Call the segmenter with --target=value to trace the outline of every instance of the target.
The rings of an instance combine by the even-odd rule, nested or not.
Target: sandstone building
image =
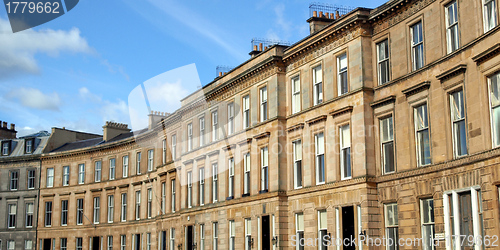
[[[42,155],[38,231],[38,249],[234,249],[238,247],[248,249],[384,249],[384,246],[369,245],[320,247],[316,246],[296,247],[294,239],[313,239],[317,238],[344,239],[356,238],[423,239],[419,246],[386,247],[392,249],[497,249],[500,218],[499,196],[500,122],[500,78],[498,4],[496,0],[435,1],[431,0],[393,0],[375,9],[358,8],[346,13],[313,11],[309,20],[311,34],[292,46],[274,45],[254,48],[250,59],[182,100],[182,107],[170,115],[153,111],[148,129],[133,132],[124,124],[107,122],[102,137],[66,143]],[[452,240],[449,235],[462,235],[471,241]]]

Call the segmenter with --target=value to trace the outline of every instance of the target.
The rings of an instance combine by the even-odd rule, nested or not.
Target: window
[[[491,109],[491,117],[493,136],[492,141],[493,139],[493,146],[496,147],[500,146],[500,73],[496,73],[496,74],[488,78],[490,95]]]
[[[116,176],[116,160],[117,159],[113,158],[109,160],[109,180],[114,180]]]
[[[60,250],[67,250],[67,238],[61,238],[60,241]]]
[[[173,228],[171,228],[170,233],[170,249],[175,249],[175,229]]]
[[[127,195],[126,193],[122,193],[121,196],[121,221],[124,222],[126,221],[127,213]]]
[[[151,233],[147,233],[146,236],[146,250],[151,250]]]
[[[324,184],[325,182],[325,174],[324,153],[324,133],[320,133],[315,135],[315,151],[316,155],[315,159],[316,179],[316,184]]]
[[[135,219],[138,220],[140,219],[141,205],[141,193],[140,191],[136,191],[135,194]]]
[[[108,236],[107,239],[107,249],[109,250],[113,250],[113,236]]]
[[[497,16],[496,18],[497,13],[496,0],[484,0],[483,3],[483,9],[484,15],[483,13],[484,25],[484,31],[485,33],[489,31],[494,28],[497,24]]]
[[[129,163],[129,159],[128,154],[127,156],[123,156],[122,175],[123,178],[128,177]]]
[[[200,168],[199,171],[199,202],[201,206],[204,205],[205,201],[205,172],[204,168]]]
[[[17,204],[8,204],[8,228],[15,228],[16,226],[16,220],[17,208]]]
[[[150,188],[148,189],[147,190],[147,196],[148,194],[147,201],[147,218],[151,218],[152,216],[152,204],[153,198],[152,189]]]
[[[313,75],[313,104],[316,105],[317,105],[323,102],[323,96],[322,77],[322,72],[321,65],[316,67],[312,69]]]
[[[102,162],[100,161],[96,161],[95,164],[95,170],[94,174],[95,178],[95,182],[99,182],[101,181],[102,173]]]
[[[378,84],[381,85],[386,83],[390,80],[389,65],[390,61],[389,60],[389,46],[388,39],[386,39],[376,45],[377,49],[377,62],[378,80]]]
[[[292,114],[294,114],[300,111],[301,111],[301,102],[300,89],[301,91],[300,84],[300,77],[298,76],[293,78],[292,78],[291,82],[292,86],[291,85],[292,99]]]
[[[19,171],[15,170],[17,171],[11,171],[10,174],[10,190],[14,191],[18,189],[18,187]],[[47,180],[49,180],[49,175],[47,175]],[[49,173],[49,169],[48,168],[47,173]],[[52,176],[53,174],[53,168],[52,170]],[[47,187],[53,187],[51,186],[53,185],[49,186]],[[48,182],[47,186],[49,184]]]
[[[458,9],[457,1],[454,1],[446,6],[445,5],[446,23],[447,46],[448,53],[450,53],[454,51],[459,48],[459,33],[458,18],[458,14],[457,7]]]
[[[261,191],[266,192],[268,191],[268,181],[269,183],[268,176],[268,148],[266,147],[263,148],[262,147],[260,151],[261,155]]]
[[[345,125],[340,128],[341,137],[340,140],[341,153],[340,156],[341,165],[342,179],[348,179],[352,177],[351,155],[351,142],[350,125]]]
[[[121,235],[120,238],[120,249],[122,250],[126,250],[126,235]],[[171,249],[173,249],[172,247]]]
[[[228,176],[228,198],[234,198],[234,187],[235,183],[234,176],[235,172],[234,163],[234,158],[230,158],[228,162],[229,175]]]
[[[166,208],[166,182],[162,182],[161,185],[161,210],[162,214],[165,214]]]
[[[295,220],[296,236],[297,242],[303,242],[304,240],[304,217],[302,213],[298,213],[296,214],[295,215]],[[299,250],[304,250],[304,245],[306,244],[296,244],[296,249]]]
[[[396,203],[392,203],[390,204],[386,204],[385,207],[385,220],[386,238],[388,239],[392,239],[393,244],[392,245],[388,244],[387,249],[389,250],[393,250],[398,249],[397,244],[399,234],[398,233],[398,210],[397,205]]]
[[[7,156],[5,155],[9,155],[10,147],[10,141],[4,141],[6,142],[2,142],[2,155]]]
[[[172,156],[172,160],[175,160],[176,158],[176,135],[172,135],[172,139],[171,137],[172,142],[172,146],[171,150]]]
[[[15,241],[12,240],[8,240],[7,242],[7,246],[8,250],[15,250]]]
[[[453,140],[454,156],[457,157],[467,155],[467,142],[465,114],[464,106],[463,91],[461,90],[456,92],[455,92],[450,95],[450,101],[452,125]]]
[[[229,223],[229,249],[231,250],[235,250],[235,222],[234,220],[230,220]]]
[[[78,180],[78,184],[84,184],[85,180],[85,164],[79,164],[79,171]]]
[[[420,201],[421,209],[421,219],[422,229],[423,245],[423,249],[426,250],[434,250],[434,236],[435,232],[434,227],[434,212],[433,199],[426,199]]]
[[[61,226],[66,226],[68,221],[68,200],[62,200],[61,203]]]
[[[427,165],[431,163],[430,148],[430,139],[428,123],[427,108],[427,103],[419,106],[414,109],[414,115],[416,135],[417,154],[418,166],[423,166]]]
[[[338,95],[340,96],[348,92],[349,91],[348,82],[348,69],[347,60],[347,56],[345,53],[337,57],[337,71],[338,77],[337,75],[338,87]]]
[[[187,172],[187,207],[190,208],[192,207],[192,172]]]
[[[251,220],[250,218],[246,218],[245,221],[245,229],[244,227],[245,233],[245,250],[251,250],[252,246],[251,245]]]
[[[166,160],[167,148],[167,143],[165,138],[162,142],[162,163],[165,164],[166,164]]]
[[[380,120],[380,127],[381,149],[381,159],[383,171],[383,174],[387,174],[395,172],[394,155],[394,148],[393,125],[393,120],[392,116],[385,118]]]
[[[48,168],[47,171],[47,178],[46,187],[51,188],[49,187],[53,187],[54,181],[54,168]],[[16,190],[17,188],[17,177],[16,179]]]
[[[94,224],[99,224],[100,220],[100,197],[94,197],[94,203],[93,216],[93,220]]]
[[[153,171],[154,163],[154,150],[152,149],[150,150],[148,150],[148,171]]]
[[[200,147],[202,147],[205,143],[205,119],[206,118],[203,117],[199,118],[199,127],[200,125],[199,139]]]
[[[412,37],[411,46],[412,64],[412,68],[413,70],[417,70],[423,67],[424,65],[424,48],[423,37],[422,22],[419,22],[410,27],[411,39]]]
[[[26,203],[26,221],[25,226],[26,224],[26,228],[31,228],[33,227],[34,211],[34,203],[29,202],[31,203]]]
[[[35,170],[28,170],[28,179],[27,183],[28,189],[34,189],[35,187],[35,174],[36,174]]]
[[[460,240],[456,240],[452,239],[452,242],[446,242],[446,244],[450,244],[455,247],[452,249],[463,249],[464,244],[468,244],[466,240],[463,243],[462,239],[475,239],[474,242],[478,242],[480,240],[484,243],[484,230],[482,198],[481,191],[475,187],[458,190],[446,191],[443,196],[444,224],[444,231],[445,235],[461,235]],[[478,249],[483,249],[485,248],[479,247]],[[465,249],[470,249],[466,247]]]
[[[62,182],[63,186],[68,186],[69,184],[70,171],[69,166],[63,166],[63,171]]]
[[[76,240],[76,249],[79,250],[83,250],[83,238],[79,237],[77,237]]]
[[[319,250],[327,250],[329,242],[327,232],[327,214],[326,210],[322,210],[318,211],[318,236],[320,244]]]
[[[187,149],[189,151],[191,151],[193,147],[192,148],[193,144],[193,130],[192,123],[191,123],[187,125],[187,139],[188,137],[187,144],[188,142]]]
[[[175,179],[172,179],[171,182],[171,209],[172,213],[175,212],[176,202],[176,184]]]
[[[141,152],[137,152],[136,155],[136,169],[137,175],[140,175],[141,173],[141,162],[142,154]]]
[[[32,153],[33,149],[33,140],[35,139],[25,139],[25,153],[30,154],[28,153]]]
[[[213,233],[212,231],[213,237],[213,250],[218,250],[218,238],[219,234],[217,233],[219,233],[218,226],[218,222],[213,222]]]
[[[112,223],[114,218],[114,196],[112,195],[108,195],[108,217],[108,223]]]
[[[228,135],[230,135],[234,133],[234,103],[230,103],[229,105],[228,103]]]
[[[50,200],[49,202],[45,202],[45,227],[50,227],[52,224],[52,203]]]
[[[82,199],[77,199],[77,207],[76,224],[78,225],[82,225],[83,223],[83,219],[84,213],[83,215],[84,205],[84,200]]]
[[[249,128],[250,126],[250,100],[249,95],[247,95],[243,97],[242,101],[243,119],[243,127],[245,128]]]
[[[251,179],[250,172],[251,168],[250,159],[250,153],[246,153],[243,158],[244,171],[243,188],[243,195],[249,195],[250,193],[250,184],[251,186],[250,177]]]
[[[25,250],[32,250],[33,248],[33,241],[31,240],[25,240]]]
[[[293,162],[294,182],[294,188],[301,188],[302,186],[302,145],[301,140],[297,140],[292,142],[293,146]]]
[[[205,250],[205,226],[206,225],[202,224],[200,226],[200,250]]]
[[[267,87],[264,87],[260,89],[260,121],[263,122],[267,120],[268,118],[268,107],[267,102],[268,98],[267,93]]]
[[[214,203],[218,201],[218,165],[216,164],[212,164],[212,202]]]
[[[218,140],[218,115],[217,111],[215,111],[211,113],[212,121],[212,141],[214,141]]]

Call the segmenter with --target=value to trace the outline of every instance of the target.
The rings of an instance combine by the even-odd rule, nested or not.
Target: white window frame
[[[218,241],[219,233],[218,222],[213,222],[213,230],[212,234],[213,238],[213,247],[212,249],[214,250],[218,250]]]
[[[29,190],[35,189],[36,170],[32,169],[30,169],[26,172],[28,172],[28,181],[27,186]]]
[[[17,204],[13,203],[7,205],[8,212],[7,225],[9,229],[13,229],[16,227],[17,213]]]
[[[217,111],[213,111],[212,113],[211,111],[212,123],[212,142],[217,141],[218,139],[218,113]]]
[[[82,198],[78,198],[76,203],[77,203],[76,209],[77,207],[76,220],[76,224],[79,225],[83,225],[84,209],[84,199]],[[81,201],[81,207],[79,203],[79,202]]]
[[[200,206],[203,206],[205,203],[205,170],[204,168],[200,168],[199,171],[199,202]]]
[[[171,228],[170,231],[170,249],[174,249],[175,250],[175,228]]]
[[[120,235],[120,250],[126,250],[126,235]]]
[[[417,164],[418,167],[426,166],[432,164],[432,158],[431,137],[430,124],[428,112],[428,103],[423,103],[413,108],[414,112],[415,139],[416,142]],[[427,139],[429,142],[429,162],[423,162],[426,160],[422,158],[422,153],[426,153],[421,151],[423,146],[418,139],[420,134],[424,137],[427,132]],[[420,116],[424,111],[425,113],[425,120],[419,119]],[[419,108],[426,106],[425,107],[422,112],[419,112]],[[418,121],[422,121],[423,122],[420,127]]]
[[[235,186],[235,168],[234,159],[232,156],[228,161],[228,168],[229,172],[228,177],[228,198],[234,198]]]
[[[53,202],[51,201],[46,201],[45,204],[45,212],[44,223],[45,227],[51,227],[52,225]],[[10,206],[9,209],[9,221],[11,216],[10,211]],[[9,224],[9,228],[11,228],[10,226]]]
[[[127,193],[122,193],[121,196],[121,205],[120,218],[121,222],[125,222],[127,219]]]
[[[61,226],[67,226],[68,220],[69,201],[70,200],[61,200]]]
[[[32,153],[33,145],[33,139],[25,139],[26,147],[25,152],[29,154],[30,153]]]
[[[235,222],[234,220],[230,220],[229,223],[229,249],[231,250],[235,250],[235,231]]]
[[[339,132],[340,130],[340,154],[341,178],[342,180],[351,179],[352,177],[352,168],[351,145],[351,139],[350,126],[351,125],[347,124],[345,125],[340,127]]]
[[[459,90],[454,92],[449,95],[450,101],[450,112],[453,146],[454,157],[456,158],[468,155],[467,140],[466,117],[464,94],[462,89]],[[460,132],[462,128],[464,132],[463,135]],[[465,148],[462,148],[462,143],[464,144]]]
[[[187,124],[187,151],[189,152],[193,150],[193,127],[192,123],[188,123],[190,124]]]
[[[31,240],[25,240],[25,244],[23,245],[25,245],[24,249],[27,250],[32,250],[33,248],[33,241]]]
[[[200,250],[205,250],[205,226],[204,224],[200,224]]]
[[[13,170],[11,171],[10,172],[10,183],[9,183],[11,192],[12,191],[14,191],[18,190],[19,186],[19,170]],[[47,168],[47,185],[48,183],[49,177],[48,172],[49,174],[49,169],[52,169],[52,186],[50,186],[51,188],[53,185],[53,172],[54,172],[53,168],[49,168],[48,170]]]
[[[99,224],[100,222],[100,197],[93,197],[93,223],[95,224]]]
[[[48,188],[52,188],[54,185],[54,168],[47,168],[47,178],[46,187]],[[19,174],[20,173],[16,171],[12,171],[11,173],[15,173]],[[17,190],[17,186],[16,189],[12,189],[11,187],[11,190]],[[12,184],[12,180],[11,178],[11,182]]]
[[[165,214],[166,212],[166,182],[162,182],[161,185],[161,198],[162,196],[161,205],[161,210],[162,214]]]
[[[148,153],[148,170],[149,172],[153,171],[154,167],[154,151],[155,150],[151,149],[147,151]]]
[[[67,238],[61,238],[60,241],[60,250],[67,250]]]
[[[251,241],[252,237],[251,232],[251,219],[249,218],[245,218],[244,223],[244,234],[245,236],[244,241],[245,250],[251,250],[252,246],[251,245]]]
[[[151,250],[151,234],[149,231],[146,235],[146,250]]]
[[[167,141],[168,140],[164,139],[162,141],[162,163],[165,164],[166,164],[167,150]]]
[[[327,250],[328,248],[328,242],[330,241],[325,241],[325,235],[326,237],[328,232],[327,223],[327,210],[318,210],[317,212],[318,232],[317,236],[319,240],[318,243],[318,250]]]
[[[431,197],[430,199],[422,199],[420,200],[421,222],[421,233],[423,241],[422,244],[422,249],[425,250],[434,250],[435,248],[433,242],[434,244],[435,226],[435,219],[434,212],[430,210],[434,210],[434,201]],[[425,236],[426,228],[429,228],[429,239],[427,239],[426,234]],[[429,220],[427,222],[425,219],[426,216]],[[424,214],[425,211],[427,211],[427,215]],[[425,210],[424,207],[428,207]]]
[[[482,3],[483,13],[484,33],[486,33],[492,29],[497,26],[497,4],[496,0],[483,0]],[[494,20],[488,20],[488,10],[492,11],[491,18]],[[488,9],[488,4],[491,4],[490,8]]]
[[[424,35],[423,25],[423,21],[419,21],[414,24],[410,26],[410,36],[411,50],[412,70],[415,71],[425,66],[425,62],[424,53],[425,55],[424,39],[423,35]],[[415,32],[415,28],[418,28],[419,26],[422,34],[421,38],[417,32],[416,36],[417,35],[416,37],[414,33]],[[422,54],[420,55],[419,49],[421,46],[421,50]],[[422,61],[417,61],[420,57]],[[421,62],[421,65],[417,64]],[[417,58],[418,54],[420,56]]]
[[[214,203],[218,201],[218,193],[219,189],[218,180],[218,165],[219,164],[216,163],[212,164],[212,202]]]
[[[111,158],[109,161],[109,180],[115,180],[116,176],[116,158]]]
[[[135,193],[135,220],[140,220],[141,218],[141,192],[140,190],[136,190]]]
[[[261,169],[260,178],[261,186],[260,188],[262,192],[268,191],[269,189],[269,170],[268,166],[269,162],[269,159],[268,146],[261,148],[260,152],[261,160]]]
[[[129,167],[129,157],[130,156],[126,155],[122,157],[123,162],[122,167],[122,177],[124,178],[128,177]]]
[[[341,96],[349,92],[349,87],[348,62],[347,53],[340,54],[342,55],[337,56],[337,78],[338,96]],[[346,86],[342,86],[342,85],[345,80],[345,82]],[[344,64],[343,61],[347,65],[342,65]]]
[[[259,89],[260,97],[260,122],[263,122],[268,120],[268,95],[267,86],[265,86]]]
[[[62,171],[63,172],[62,175],[62,185],[64,186],[68,186],[70,181],[70,167],[68,166],[63,166]]]
[[[176,149],[177,143],[176,136],[174,133],[174,136],[173,134],[171,138],[172,142],[171,140],[172,146],[171,150],[172,156],[172,160],[175,160],[176,158]]]
[[[396,241],[398,240],[399,236],[399,222],[398,213],[399,215],[398,207],[397,203],[392,203],[388,204],[384,204],[384,210],[385,232],[385,238],[388,239],[389,237],[389,233],[391,230],[393,234],[394,233],[393,245],[391,247],[388,243],[386,247],[387,250],[398,249],[397,243]],[[392,212],[392,220],[388,219],[391,217],[389,213],[390,213],[390,209]]]
[[[291,92],[292,98],[291,96],[292,105],[291,110],[292,108],[292,115],[301,111],[301,93],[300,76],[296,76],[292,78],[291,79]]]
[[[113,223],[114,219],[114,195],[108,195],[108,209],[107,214],[108,214],[107,218],[107,222],[109,223]]]
[[[175,213],[176,201],[176,181],[177,180],[173,179],[171,181],[171,209],[172,213]]]
[[[302,157],[302,141],[299,139],[292,142],[293,152],[293,172],[294,178],[293,182],[294,184],[294,188],[297,189],[302,188],[303,184],[303,178]]]
[[[81,237],[76,237],[76,250],[83,250],[83,238]]]
[[[248,195],[250,194],[251,186],[251,166],[250,153],[245,153],[243,157],[243,168],[244,172],[243,181],[243,194]]]
[[[377,65],[378,81],[378,85],[382,85],[390,81],[390,58],[389,43],[389,39],[385,39],[376,44],[377,54]],[[386,79],[384,81],[384,75]]]
[[[323,102],[323,93],[322,74],[322,65],[318,65],[312,69],[313,77],[313,106],[320,104]]]
[[[27,202],[25,205],[26,214],[25,225],[26,228],[31,228],[33,227],[34,219],[34,202]]]
[[[141,173],[141,166],[142,152],[136,152],[136,171],[137,175],[140,175]]]
[[[107,237],[107,249],[109,250],[113,250],[113,237],[114,236],[110,235],[108,236]]]
[[[148,188],[147,191],[147,217],[148,219],[152,218],[152,213],[153,215],[152,209],[152,205],[153,197],[152,188]]]
[[[199,120],[199,125],[200,129],[199,134],[199,141],[200,147],[204,146],[205,144],[205,119],[204,117],[200,117]]]
[[[380,119],[380,146],[381,158],[382,174],[390,174],[396,172],[395,155],[394,138],[393,119],[393,115]],[[386,152],[386,145],[392,145],[392,171],[388,171],[388,167],[391,167],[387,163],[391,161],[391,160],[386,158],[387,153]],[[385,138],[384,134],[387,134],[387,138]]]
[[[500,72],[496,72],[496,73],[488,77],[487,82],[488,80],[489,96],[490,114],[490,118],[492,141],[492,147],[495,148],[500,146],[500,88]],[[498,118],[495,118],[495,111],[498,110]],[[492,85],[495,84],[496,88]]]
[[[243,128],[245,128],[245,129],[250,127],[250,95],[247,95],[242,98],[242,102],[243,120]]]
[[[192,208],[192,195],[193,191],[192,184],[193,179],[192,178],[192,171],[188,171],[190,172],[187,172],[187,206],[188,208]]]
[[[295,233],[297,241],[297,242],[301,242],[301,239],[304,239],[304,215],[303,213],[296,213],[295,216]],[[296,250],[304,250],[304,245],[306,244],[296,244]]]
[[[15,241],[13,240],[8,240],[7,243],[7,249],[10,250],[15,250]]]
[[[234,134],[235,130],[234,121],[234,114],[235,116],[234,109],[234,103],[230,103],[227,105],[228,111],[228,125],[227,131],[228,129],[228,135],[230,135]]]
[[[95,179],[94,181],[97,182],[101,182],[102,176],[102,161],[95,161],[94,175]]]
[[[450,53],[460,48],[460,31],[459,27],[458,8],[458,2],[455,0],[445,5],[445,23],[446,27],[447,47],[447,52]],[[450,17],[454,17],[452,21]],[[452,14],[452,16],[449,15]]]
[[[321,132],[314,135],[315,147],[315,161],[316,181],[316,185],[325,184],[326,178],[325,173],[326,175],[325,164],[325,147],[324,136],[324,132]]]

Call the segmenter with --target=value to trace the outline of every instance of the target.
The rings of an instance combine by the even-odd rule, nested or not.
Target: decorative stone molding
[[[270,132],[266,132],[259,134],[253,137],[254,139],[258,140],[269,137],[270,136]]]
[[[346,107],[336,110],[330,112],[329,114],[334,118],[343,114],[347,113],[351,113],[353,109],[353,106],[346,106]]]
[[[467,69],[467,65],[463,64],[460,64],[448,70],[447,70],[440,74],[435,77],[442,82],[448,79],[461,73],[465,73],[466,69]]]
[[[414,15],[435,1],[436,0],[419,0],[412,3],[405,8],[400,9],[402,10],[397,11],[388,17],[379,21],[374,22],[373,31],[374,35],[379,33],[401,22]],[[390,9],[394,11],[394,8]]]
[[[423,82],[418,84],[403,90],[402,89],[402,93],[406,95],[407,97],[417,93],[419,92],[430,88],[430,81],[425,81]]]
[[[291,132],[296,130],[300,130],[304,128],[304,123],[300,123],[298,124],[297,124],[287,128],[287,130],[286,128],[287,132]]]
[[[306,124],[307,122],[309,126],[316,123],[323,121],[326,121],[327,117],[327,115],[323,115],[316,117],[312,119],[306,121]]]
[[[396,97],[395,95],[391,95],[391,96],[386,97],[379,100],[375,101],[371,103],[370,104],[370,105],[373,109],[386,105],[390,103],[395,103],[396,99]]]
[[[478,64],[479,64],[491,58],[495,55],[499,53],[500,53],[500,43],[498,43],[493,46],[475,56],[472,57],[472,60]]]

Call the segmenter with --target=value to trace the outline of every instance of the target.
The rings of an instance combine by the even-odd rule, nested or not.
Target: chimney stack
[[[15,139],[16,137],[17,132],[15,129],[15,124],[10,124],[10,130],[8,127],[8,123],[4,121],[0,121],[0,126],[1,124],[0,131],[0,139]]]
[[[105,125],[103,127],[103,140],[106,141],[107,141],[121,134],[130,132],[130,129],[129,129],[127,124],[118,123],[109,121],[107,121]]]
[[[151,111],[151,114],[148,115],[149,117],[148,129],[150,130],[154,128],[155,125],[163,119],[167,117],[168,115],[169,114],[165,112]],[[220,75],[223,75],[222,71],[221,73],[220,71]]]

